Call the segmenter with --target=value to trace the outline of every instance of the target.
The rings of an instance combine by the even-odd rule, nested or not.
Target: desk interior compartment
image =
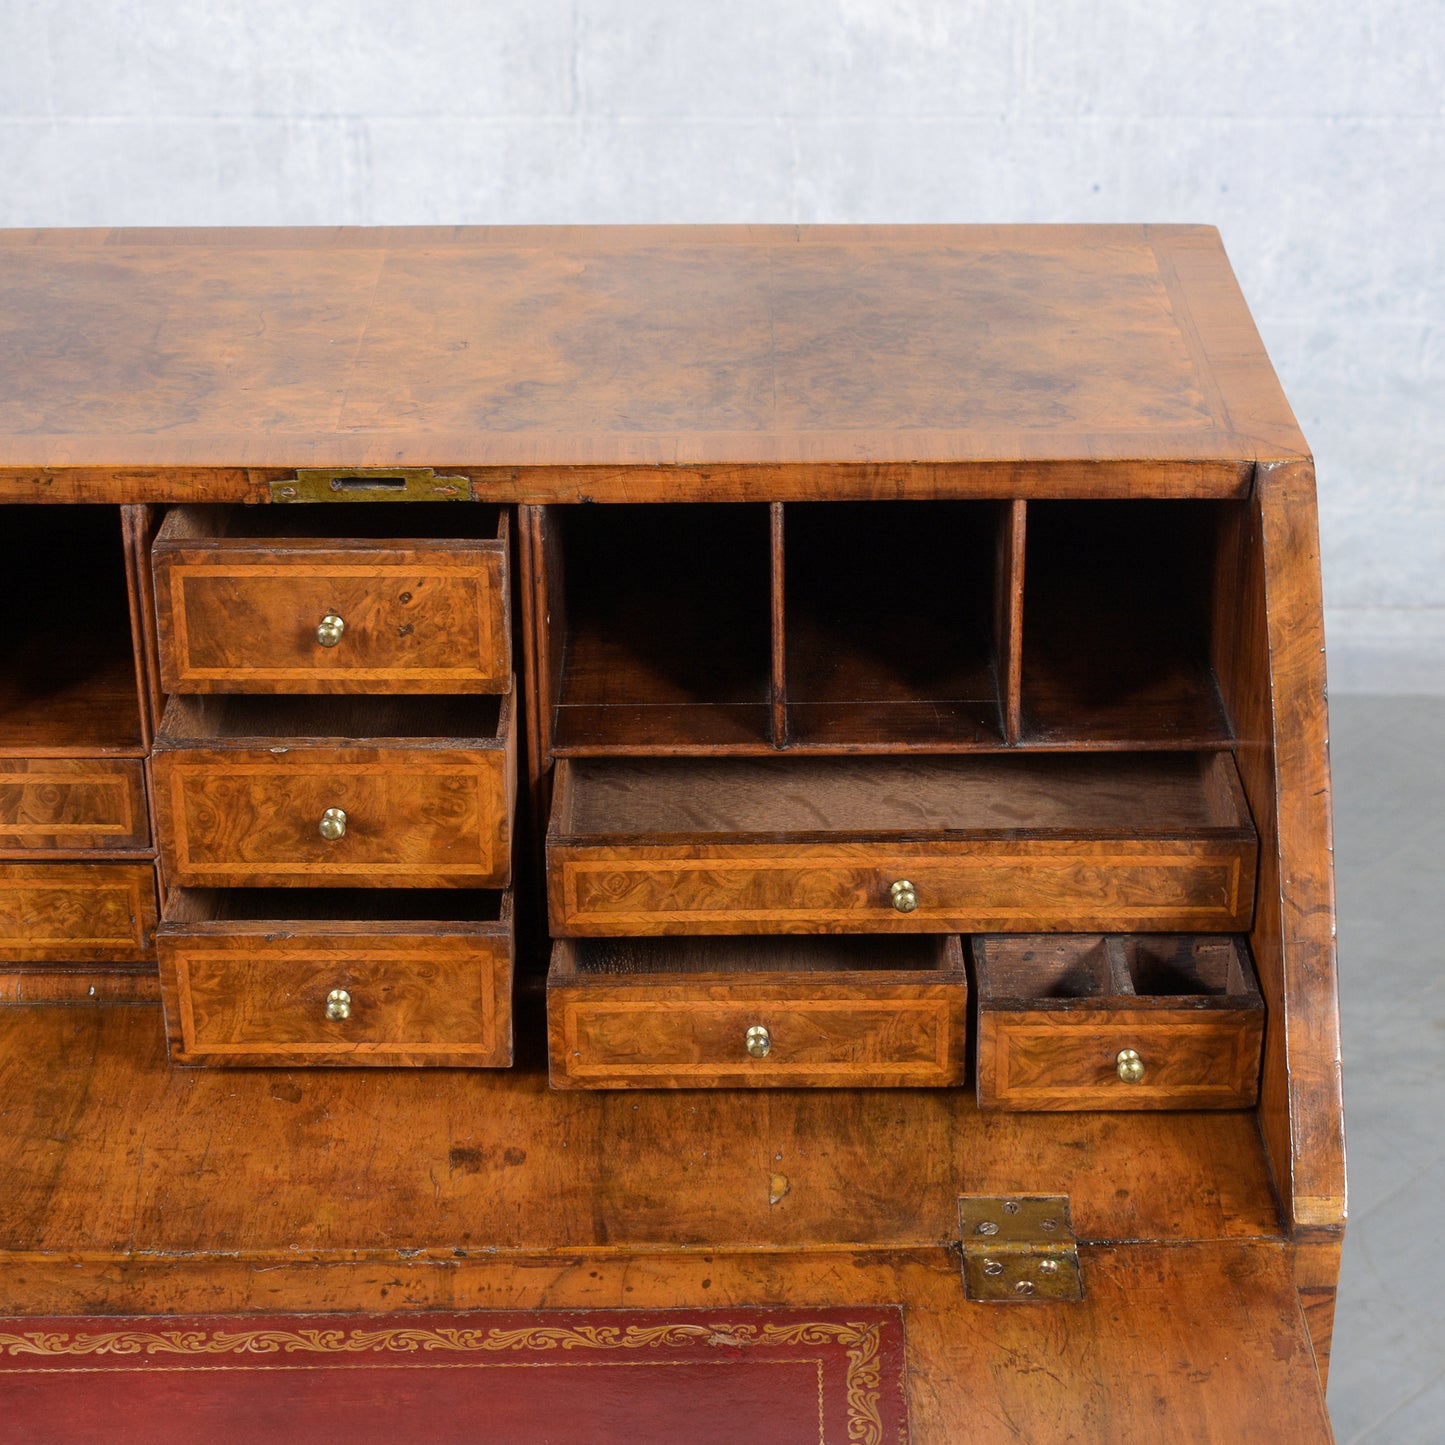
[[[647,753],[767,750],[771,735],[770,512],[767,506],[743,504],[687,504],[640,506],[621,504],[546,508],[543,555],[551,636],[548,652],[559,674],[548,680],[555,707],[553,750],[558,755],[617,752]]]
[[[1232,736],[1211,663],[1211,636],[1217,606],[1235,606],[1238,599],[1216,596],[1217,578],[1228,546],[1228,503],[1202,501],[1032,501],[1028,504],[1021,663],[1022,739],[1026,744],[1196,748],[1227,745]]]
[[[1154,935],[995,935],[970,939],[978,1014],[978,1095],[980,1107],[1033,1110],[1247,1108],[1257,1101],[1265,1010],[1245,939],[1233,935]]]
[[[551,926],[554,936],[611,936],[684,933],[1072,931],[1094,929],[1232,931],[1251,926],[1257,841],[1233,759],[1228,753],[1014,753],[903,757],[838,757],[566,759],[558,767],[546,852]]]
[[[161,681],[168,693],[481,693],[505,691],[511,684],[509,517],[499,506],[461,503],[180,506],[169,509],[152,546]]]
[[[783,508],[782,575],[787,745],[798,748],[893,751],[998,746],[1003,742],[996,647],[1001,633],[999,570],[1011,509],[1002,502],[792,503]]]
[[[96,505],[15,504],[0,509],[0,773],[9,757],[144,756],[144,743],[134,635],[120,508]]]
[[[953,935],[899,937],[788,935],[559,940],[554,946],[547,990],[551,1082],[559,1088],[617,1088],[939,1086],[962,1081],[967,991],[960,940]]]
[[[178,889],[171,892],[157,941],[171,1059],[175,1064],[506,1067],[512,1060],[513,921],[511,891]]]

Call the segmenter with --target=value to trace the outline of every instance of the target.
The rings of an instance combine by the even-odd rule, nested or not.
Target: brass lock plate
[[[1083,1298],[1082,1279],[1067,1195],[1014,1195],[1010,1196],[959,1196],[959,1210],[965,1295],[971,1300],[993,1302],[1067,1301]]]
[[[274,503],[471,501],[471,484],[466,476],[437,475],[432,467],[364,469],[298,469],[295,478],[269,483],[270,500]]]

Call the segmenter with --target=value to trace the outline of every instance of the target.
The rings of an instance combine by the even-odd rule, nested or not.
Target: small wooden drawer
[[[154,864],[149,863],[76,862],[32,864],[0,863],[0,957],[9,962],[83,963],[141,963],[155,958],[153,938],[158,917]]]
[[[507,515],[495,506],[453,504],[226,507],[176,507],[169,512],[152,546],[162,686],[167,693],[465,693],[505,691],[511,684]]]
[[[142,761],[137,758],[0,758],[0,856],[31,856],[36,853],[71,853],[77,851],[127,851],[147,848],[150,842]]]
[[[560,760],[547,847],[551,929],[557,937],[806,931],[955,932],[1006,929],[1234,930],[1250,926],[1258,843],[1230,755],[1154,753],[874,758]]]
[[[187,1064],[506,1067],[512,1062],[511,997],[513,942],[511,893],[413,891],[378,894],[183,889],[172,892],[157,941],[172,1062]]]
[[[623,1088],[933,1086],[957,1083],[962,1075],[968,989],[958,937],[876,939],[852,936],[781,937],[558,941],[554,946],[547,990],[551,1080],[558,1088]]]
[[[1163,936],[996,936],[971,939],[978,1007],[978,1099],[981,1107],[1020,1110],[1171,1109],[1250,1108],[1257,1100],[1265,1010],[1243,938]]]
[[[152,768],[159,842],[169,881],[180,886],[502,887],[510,881],[510,844],[516,773],[512,697],[508,696],[444,699],[327,699],[171,698],[156,740]]]

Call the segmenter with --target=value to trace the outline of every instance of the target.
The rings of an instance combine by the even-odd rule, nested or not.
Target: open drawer
[[[168,881],[186,887],[294,886],[495,888],[510,882],[510,846],[516,770],[512,695],[451,698],[171,698],[155,742],[153,776],[157,829]]]
[[[1235,931],[1250,927],[1258,844],[1232,757],[1226,753],[1069,754],[892,757],[560,759],[546,853],[552,934],[563,937],[790,932]]]
[[[983,936],[971,940],[978,1010],[978,1098],[981,1107],[1032,1110],[1248,1108],[1257,1101],[1265,1009],[1244,939],[1230,936]]]
[[[157,941],[171,1059],[175,1063],[245,1065],[361,1065],[508,1066],[512,1060],[511,1004],[513,929],[511,892],[408,890],[365,893],[324,890],[172,890]]]
[[[963,1067],[967,990],[960,940],[955,936],[898,938],[796,936],[557,941],[547,986],[551,1077],[554,1087],[635,1088],[942,1085],[960,1082]]]
[[[169,511],[152,547],[162,687],[167,693],[449,693],[505,691],[511,686],[507,514],[495,506],[447,503],[395,505],[344,503],[317,506],[177,507]]]

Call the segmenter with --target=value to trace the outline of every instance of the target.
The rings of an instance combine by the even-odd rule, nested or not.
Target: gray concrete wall
[[[1332,677],[1336,688],[1445,689],[1445,4],[1434,0],[872,0],[32,0],[0,1],[0,225],[709,221],[1194,221],[1218,224],[1320,466]]]

